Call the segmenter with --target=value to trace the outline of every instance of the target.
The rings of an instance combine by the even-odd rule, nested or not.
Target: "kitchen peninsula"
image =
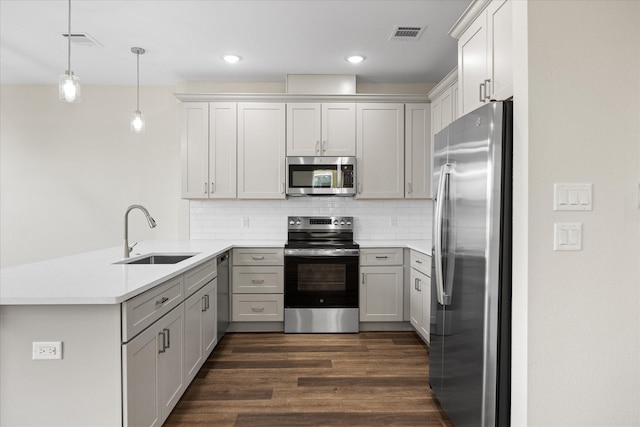
[[[191,357],[189,307],[198,315],[205,316],[207,307],[215,307],[215,259],[233,248],[281,248],[285,242],[276,240],[235,242],[208,240],[169,241],[145,241],[137,245],[130,258],[134,261],[146,254],[177,254],[193,256],[175,264],[138,265],[122,263],[122,247],[117,247],[0,270],[0,368],[1,384],[0,425],[92,425],[96,426],[135,425],[138,418],[164,420],[217,343],[216,330],[209,339],[212,344],[193,357],[196,368],[187,369]],[[33,342],[62,342],[60,360],[33,360]],[[427,241],[397,242],[372,240],[359,242],[366,248],[400,247],[428,253],[431,244]],[[156,393],[136,393],[141,382],[155,386]],[[135,385],[128,372],[136,370]],[[198,335],[194,341],[207,341]],[[156,402],[147,402],[157,396]]]

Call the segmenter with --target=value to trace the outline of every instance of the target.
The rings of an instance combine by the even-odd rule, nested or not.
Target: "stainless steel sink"
[[[151,254],[143,257],[124,260],[116,263],[117,264],[175,264],[190,258],[197,254]]]

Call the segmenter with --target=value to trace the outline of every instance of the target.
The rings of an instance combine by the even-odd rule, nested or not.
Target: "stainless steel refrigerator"
[[[489,103],[458,119],[435,136],[433,166],[434,216],[432,266],[432,308],[430,330],[430,350],[429,383],[442,407],[456,426],[506,426],[510,424],[511,296],[512,148],[512,101]]]

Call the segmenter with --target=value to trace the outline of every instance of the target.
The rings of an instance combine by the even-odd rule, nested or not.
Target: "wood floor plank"
[[[212,353],[165,423],[169,427],[210,426],[452,426],[434,398],[428,384],[428,349],[414,332],[364,332],[359,334],[325,334],[237,333],[227,334]]]

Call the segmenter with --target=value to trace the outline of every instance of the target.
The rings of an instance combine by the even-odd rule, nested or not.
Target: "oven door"
[[[357,308],[359,304],[359,289],[358,278],[359,256],[285,255],[284,260],[285,281],[284,302],[285,308]]]

